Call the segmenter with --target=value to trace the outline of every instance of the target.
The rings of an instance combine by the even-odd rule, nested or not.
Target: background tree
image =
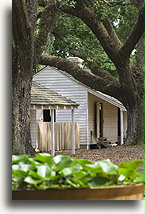
[[[37,14],[39,14],[40,7],[39,6],[39,1],[27,0],[13,0],[13,9],[12,13],[13,23],[13,42],[12,46],[13,50],[12,65],[12,83],[13,87],[12,98],[13,101],[12,106],[12,132],[13,154],[25,154],[23,153],[33,154],[34,152],[30,142],[31,141],[30,130],[30,104],[31,94],[30,96],[31,88],[32,78],[35,73],[39,58],[43,51],[45,46],[47,43],[49,35],[51,31],[54,18],[55,10],[54,6],[50,0],[45,3],[45,8],[41,12],[41,19],[39,22],[39,30],[37,27],[38,21]]]
[[[54,53],[64,57],[70,54],[75,56],[79,56],[85,60],[86,64],[92,71],[92,75],[73,66],[61,58],[42,56],[40,62],[42,64],[55,66],[60,69],[67,71],[77,79],[82,81],[87,85],[93,87],[93,88],[116,98],[122,102],[128,111],[128,127],[126,145],[143,143],[143,68],[142,59],[143,57],[141,51],[137,54],[137,60],[134,56],[135,50],[141,50],[142,43],[141,38],[143,34],[143,0],[138,1],[134,0],[130,1],[109,1],[103,0],[97,1],[92,1],[78,0],[74,1],[72,6],[68,5],[70,1],[57,1],[57,10],[74,17],[68,21],[69,17],[61,14],[59,22],[57,23],[53,33],[55,37],[54,46]],[[60,31],[60,25],[65,27]],[[74,28],[72,27],[72,23],[75,23]],[[71,37],[71,30],[74,31]],[[65,29],[65,33],[62,33],[63,29]],[[60,39],[62,43],[56,41]],[[138,46],[137,45],[140,39],[140,42]]]
[[[136,63],[142,58],[138,54],[138,61],[135,61],[131,55],[143,33],[143,5],[142,1],[107,1],[101,0],[97,1],[73,0],[19,0],[13,0],[13,84],[13,154],[33,153],[34,151],[31,145],[30,130],[30,92],[33,75],[37,72],[38,65],[51,65],[68,72],[78,80],[82,80],[82,75],[85,84],[93,88],[109,95],[113,96],[122,102],[128,111],[128,131],[126,144],[136,144],[142,142],[143,138],[143,73],[142,66]],[[90,68],[93,74],[91,74],[80,68],[62,57],[66,57],[69,55],[79,56],[85,60],[85,66]],[[132,21],[127,23],[130,14]],[[131,34],[127,37],[128,33],[126,30],[127,27]],[[57,55],[58,56],[50,56],[50,53]],[[51,36],[52,26],[54,26],[52,35]],[[80,26],[75,29],[73,26]]]

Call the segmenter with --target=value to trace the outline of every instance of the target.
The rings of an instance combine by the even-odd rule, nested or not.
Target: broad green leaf
[[[26,162],[28,160],[29,156],[27,155],[17,155],[19,156],[15,155],[12,155],[12,164],[16,164],[20,162]]]
[[[51,175],[49,178],[50,181],[55,181],[59,179],[60,179],[60,175]]]
[[[51,170],[50,167],[49,167],[45,165],[40,165],[42,166],[37,166],[37,171],[38,175],[40,175],[42,177],[46,177],[50,175],[51,174]]]
[[[14,170],[18,170],[19,169],[19,165],[18,164],[14,164],[13,166],[12,164],[12,169]]]
[[[68,175],[72,174],[72,168],[64,168],[64,169],[60,171],[60,175],[61,174],[65,176],[69,176]]]
[[[42,182],[40,180],[36,180],[31,177],[27,176],[29,177],[27,177],[23,180],[27,183],[31,184],[36,185]]]
[[[39,154],[35,154],[34,160],[37,161],[44,163],[46,163],[51,167],[54,163],[52,159],[53,157],[48,154],[44,153],[41,154],[40,152]]]
[[[32,170],[29,170],[29,176],[30,176],[35,179],[44,180],[45,180],[44,177],[41,176],[36,172]]]
[[[79,171],[77,172],[73,172],[73,176],[77,178],[77,179],[81,179],[84,180],[81,178],[85,178],[83,177],[89,174],[85,171]]]
[[[83,178],[83,180],[80,180],[76,178],[71,178],[71,181],[76,184],[80,186],[81,187],[86,187],[86,184]]]
[[[30,169],[35,168],[34,166],[30,164],[26,164],[22,162],[20,162],[19,165],[19,169],[26,172]]]
[[[53,159],[53,160],[57,166],[57,164],[63,164],[67,162],[67,163],[71,163],[72,161],[72,160],[69,156],[61,155],[57,155],[59,156],[55,156]]]
[[[85,169],[87,169],[93,172],[98,173],[102,173],[103,171],[101,166],[99,165],[101,164],[96,163],[98,164],[87,164],[85,165]]]
[[[111,181],[107,178],[101,177],[102,176],[98,176],[94,178],[89,182],[90,187],[91,186],[95,186],[108,184],[107,183]]]
[[[126,178],[131,179],[135,179],[138,174],[134,169],[133,169],[119,168],[118,170],[119,174],[121,174],[125,176]]]
[[[76,161],[77,164],[78,162],[81,166],[85,166],[87,164],[92,164],[92,161],[88,160],[78,159],[74,158],[74,163]]]
[[[135,183],[145,183],[144,179],[144,175],[140,175],[136,177],[133,181]]]
[[[65,176],[71,175],[72,173],[72,176],[76,174],[76,173],[80,173],[82,169],[83,169],[81,165],[77,164],[78,165],[71,166],[68,168],[64,168],[64,169],[60,171],[60,175],[61,174]]]
[[[18,175],[23,176],[23,177],[27,175],[28,173],[29,172],[18,169],[17,170],[13,169],[12,170],[13,175]]]
[[[70,180],[67,180],[66,183],[71,184],[69,185],[75,188],[79,188],[80,186],[80,184],[78,182],[77,184]]]
[[[121,162],[119,165],[120,168],[124,168],[135,169],[135,170],[142,166],[143,166],[143,161],[141,160],[133,160],[135,161]]]
[[[70,167],[71,165],[72,163],[73,165],[73,161],[70,157],[63,155],[57,155],[59,156],[55,156],[53,159],[54,163],[55,161],[55,166],[53,168],[57,171],[59,171],[63,169],[64,168]]]
[[[118,181],[124,181],[126,177],[125,176],[121,174],[118,178]]]

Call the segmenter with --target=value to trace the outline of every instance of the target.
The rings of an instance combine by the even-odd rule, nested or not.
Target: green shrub
[[[139,160],[132,161],[128,162],[121,162],[118,166],[112,163],[109,159],[95,162],[89,160],[85,160],[73,158],[63,155],[53,156],[43,153],[39,153],[41,154],[36,154],[34,158],[29,157],[28,155],[12,156],[12,189],[23,189],[27,190],[34,189],[43,190],[51,188],[82,188],[89,187],[106,186],[134,184],[139,183],[143,183],[143,174],[137,171],[138,168],[143,165],[143,161]]]

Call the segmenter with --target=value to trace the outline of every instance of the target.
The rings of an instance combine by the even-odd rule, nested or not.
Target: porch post
[[[123,111],[120,107],[120,120],[121,134],[121,144],[122,146],[124,142],[123,141]]]
[[[54,109],[51,109],[52,112],[50,113],[52,113],[51,118],[51,155],[54,155],[55,153],[55,142],[54,129]]]
[[[75,117],[74,112],[74,108],[71,110],[72,114],[72,154],[75,154],[75,120],[74,115]]]

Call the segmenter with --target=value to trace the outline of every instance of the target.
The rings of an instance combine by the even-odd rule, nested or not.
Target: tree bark
[[[138,145],[143,144],[143,140],[144,126],[143,120],[144,116],[143,111],[143,71],[141,67],[133,66],[129,64],[124,64],[124,66],[117,69],[120,69],[119,76],[119,82],[120,82],[123,93],[122,94],[122,102],[126,108],[127,110],[127,136],[125,142],[126,145]]]
[[[27,73],[25,73],[21,70],[19,70],[17,66],[13,66],[16,68],[13,70],[12,79],[12,83],[13,87],[12,94],[12,153],[16,155],[25,154],[29,154],[33,155],[35,151],[32,147],[31,143],[30,122],[30,112],[31,88],[31,84],[32,78],[31,71],[27,71]]]
[[[39,57],[42,53],[47,41],[53,25],[55,11],[54,4],[51,5],[51,0],[46,0],[46,6],[42,12],[40,27],[38,36],[36,38],[34,30],[37,12],[38,0],[34,1],[30,0],[26,1],[20,0],[13,0],[13,10],[12,14],[13,20],[13,44],[12,67],[12,85],[13,89],[12,94],[12,149],[13,154],[19,155],[22,154],[29,154],[33,155],[35,152],[31,144],[30,121],[30,116],[31,94],[31,87],[33,74],[36,73],[36,69],[37,61]]]
[[[128,122],[127,137],[125,141],[125,145],[143,145],[143,139],[144,131],[143,126],[144,128],[143,110],[143,106],[142,101],[141,102],[135,105],[134,108],[129,108],[128,111]]]

